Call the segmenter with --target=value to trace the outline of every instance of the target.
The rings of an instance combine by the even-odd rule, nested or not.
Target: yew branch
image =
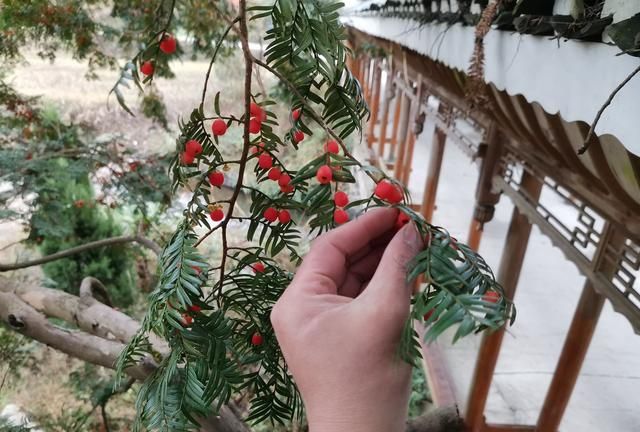
[[[135,242],[151,250],[158,256],[161,252],[161,247],[151,239],[136,235],[134,236],[121,236],[104,239],[88,243],[61,251],[38,259],[11,264],[0,264],[0,272],[10,271],[40,265],[94,249],[102,247]]]

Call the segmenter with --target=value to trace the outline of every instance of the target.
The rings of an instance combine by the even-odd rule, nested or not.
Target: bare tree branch
[[[120,236],[100,240],[88,243],[61,251],[38,259],[12,264],[0,264],[0,272],[3,272],[36,266],[67,257],[90,250],[102,247],[135,242],[151,250],[158,256],[161,252],[161,247],[153,241],[144,237],[138,236]]]
[[[0,319],[12,329],[26,336],[67,354],[90,363],[113,369],[118,356],[124,347],[121,342],[109,340],[80,331],[63,329],[52,324],[43,315],[23,301],[15,294],[8,292],[0,292]],[[137,379],[144,379],[157,366],[150,360],[146,360],[137,366],[126,370],[127,374]]]
[[[121,340],[128,341],[140,324],[128,316],[97,301],[90,297],[80,298],[57,290],[42,288],[17,288],[15,293],[5,284],[0,283],[0,321],[5,323],[12,329],[30,338],[68,355],[93,364],[114,369],[118,356],[125,346]],[[223,405],[218,416],[201,419],[201,432],[252,432],[231,407]],[[146,357],[138,366],[125,370],[128,375],[139,380],[143,380],[158,367],[152,359]],[[85,331],[66,330],[55,326],[48,321],[46,317],[56,317],[76,325]],[[164,346],[163,354],[167,352],[166,343],[150,338],[154,347]],[[90,332],[102,335],[114,335],[119,340],[111,340],[88,333]]]

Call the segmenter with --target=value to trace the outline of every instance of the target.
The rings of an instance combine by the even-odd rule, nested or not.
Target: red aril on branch
[[[271,207],[268,207],[263,213],[264,218],[268,221],[272,223],[276,221],[278,218],[278,212],[275,208]]]
[[[349,202],[349,198],[347,194],[345,192],[341,191],[337,191],[334,196],[334,202],[338,207],[342,207],[346,206]]]
[[[292,117],[294,121],[298,121],[301,115],[301,108],[299,108],[292,111]]]
[[[339,152],[339,147],[338,143],[334,140],[329,140],[325,145],[325,151],[328,153],[338,154]]]
[[[265,170],[271,168],[273,164],[273,160],[271,156],[267,154],[262,154],[258,159],[258,165],[261,169]]]
[[[299,130],[298,130],[294,132],[293,136],[293,140],[295,143],[299,143],[303,141],[305,137],[303,132]]]
[[[224,173],[219,171],[212,171],[208,176],[209,181],[211,185],[211,186],[220,187],[224,184]]]
[[[405,225],[409,223],[411,219],[410,218],[407,214],[401,211],[398,214],[395,224],[395,228],[398,230],[402,228]]]
[[[264,273],[265,269],[265,265],[261,262],[256,262],[256,263],[252,265],[252,270],[253,268],[254,273]]]
[[[403,193],[399,186],[397,185],[393,185],[393,188],[391,194],[386,200],[392,204],[397,204],[403,201]]]
[[[425,313],[423,317],[424,321],[428,321],[431,317],[435,311],[436,310],[432,309]]]
[[[217,208],[210,212],[210,216],[213,221],[218,222],[224,219],[225,216],[223,210],[219,208]]]
[[[148,76],[152,75],[154,72],[154,66],[152,62],[150,61],[145,61],[140,67],[140,72],[145,75]]]
[[[188,310],[191,312],[197,313],[201,311],[203,309],[198,305],[192,305],[188,307]]]
[[[492,303],[498,303],[501,297],[499,293],[494,291],[489,291],[484,294],[483,299],[484,301]]]
[[[294,192],[295,190],[294,186],[290,184],[284,186],[280,186],[280,189],[282,193],[287,194]]]
[[[251,118],[249,124],[249,130],[251,134],[256,134],[260,133],[261,129],[261,122],[256,118]]]
[[[186,152],[183,152],[181,155],[181,161],[183,165],[190,165],[194,163],[195,156]]]
[[[251,340],[251,344],[254,346],[258,346],[262,345],[263,341],[263,336],[259,333],[257,332],[253,334]]]
[[[286,173],[284,173],[279,177],[278,182],[279,186],[284,187],[285,187],[290,184],[291,179],[290,175]]]
[[[185,326],[186,327],[192,325],[192,324],[194,320],[192,316],[186,313],[184,313],[182,314],[183,326]]]
[[[322,184],[326,184],[330,183],[333,177],[333,174],[331,168],[327,165],[323,165],[317,170],[316,177],[319,183]]]
[[[392,192],[393,188],[393,186],[389,181],[385,180],[380,180],[382,181],[378,182],[375,188],[374,192],[375,196],[376,196],[381,199],[384,200],[388,199]]]
[[[393,204],[397,204],[401,202],[403,198],[403,194],[401,188],[397,185],[393,184],[387,180],[382,180],[377,183],[374,191],[374,195],[381,199]]]
[[[176,40],[173,36],[169,34],[165,34],[160,42],[159,46],[160,50],[166,54],[171,54],[175,52],[176,50],[176,44],[177,46]]]
[[[202,153],[203,149],[202,145],[197,141],[195,140],[189,140],[185,145],[185,152],[192,155],[196,156]]]
[[[257,103],[253,102],[251,102],[250,107],[250,116],[253,117],[259,117],[261,116],[263,111],[261,107]]]
[[[281,210],[278,215],[278,219],[280,223],[285,224],[291,221],[291,216],[289,211],[287,210]]]
[[[225,121],[221,119],[217,119],[213,121],[212,126],[212,131],[215,137],[216,136],[221,136],[225,134],[227,130],[227,125]]]
[[[348,213],[344,210],[340,209],[336,209],[333,216],[334,220],[335,223],[340,225],[345,223],[349,221],[349,217]]]
[[[269,171],[267,175],[270,180],[277,181],[280,179],[282,174],[280,169],[277,167],[272,167]]]
[[[137,171],[137,169],[139,165],[137,161],[132,161],[134,162],[129,162],[129,167],[130,171]]]
[[[263,152],[264,150],[265,145],[264,142],[260,142],[260,143],[252,147],[252,154],[258,154]]]

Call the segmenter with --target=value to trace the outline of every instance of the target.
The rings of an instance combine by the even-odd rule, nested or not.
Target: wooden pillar
[[[585,284],[572,321],[538,420],[536,430],[538,432],[556,432],[558,429],[576,383],[585,358],[606,298],[595,291],[591,282],[587,280]],[[626,238],[609,223],[606,223],[594,260],[594,270],[605,275],[609,279],[614,275],[619,261],[604,258],[608,247],[619,253]]]
[[[500,168],[500,162],[504,146],[504,136],[499,132],[498,128],[492,125],[487,130],[483,141],[478,148],[478,155],[483,157],[475,195],[476,201],[470,227],[467,245],[476,251],[479,249],[484,224],[492,219],[495,211],[495,206],[498,202],[500,197],[500,193],[493,193],[493,187],[492,180]]]
[[[482,432],[485,423],[484,411],[504,334],[504,328],[483,336],[478,356],[476,363],[467,405],[467,411],[464,418],[468,432]],[[524,259],[531,230],[531,225],[526,215],[522,214],[516,206],[513,211],[504,249],[502,255],[497,280],[503,287],[507,298],[513,299]],[[537,202],[543,185],[541,180],[524,171],[520,186],[534,202]]]
[[[415,101],[412,105],[409,123],[410,128],[408,141],[405,156],[402,162],[401,175],[398,179],[406,185],[408,185],[413,163],[412,165],[415,144],[418,136],[422,130],[425,118],[422,114],[423,87],[422,75],[419,73],[417,83],[418,84]]]
[[[394,177],[400,179],[402,176],[402,171],[409,133],[410,115],[413,95],[405,93],[402,102],[399,126],[399,131],[397,143],[397,153],[394,162]]]
[[[406,96],[405,97],[404,91],[401,87],[397,86],[396,88],[395,101],[396,99],[392,131],[389,158],[390,160],[394,158],[396,146],[398,141],[397,139],[403,102]]]
[[[366,101],[370,100],[369,99],[369,87],[370,83],[369,79],[370,63],[370,58],[365,55],[362,60],[362,67],[361,67],[363,79],[362,80],[362,92]]]
[[[389,113],[394,90],[393,85],[395,71],[392,64],[391,66],[387,71],[387,78],[382,97],[383,98],[382,117],[379,140],[378,143],[378,153],[380,158],[384,158],[385,149],[387,138],[387,131],[389,119]]]
[[[422,202],[421,209],[421,213],[426,220],[431,222],[435,206],[437,191],[441,169],[445,146],[447,137],[446,132],[436,125],[432,141],[432,145],[430,159]],[[444,113],[447,109],[441,101],[438,114]]]
[[[367,136],[367,145],[371,148],[375,139],[375,129],[378,118],[380,97],[381,85],[381,76],[382,60],[374,60],[373,82],[371,108],[371,116],[369,120],[369,128]]]

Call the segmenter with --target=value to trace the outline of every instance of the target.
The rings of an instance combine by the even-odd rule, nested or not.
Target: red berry
[[[249,130],[251,134],[256,134],[260,133],[261,127],[261,123],[258,119],[254,118],[251,118],[249,124]]]
[[[294,121],[300,120],[299,119],[301,115],[301,109],[299,108],[292,111],[292,117]]]
[[[338,207],[342,207],[346,206],[349,202],[349,198],[347,194],[345,192],[341,191],[337,191],[334,196],[334,202]]]
[[[258,159],[258,165],[261,169],[265,170],[271,168],[273,164],[273,160],[271,156],[267,154],[262,154]]]
[[[270,180],[277,181],[279,180],[282,174],[280,169],[278,167],[274,167],[270,169],[267,175]]]
[[[260,346],[263,342],[263,336],[259,333],[257,332],[253,334],[251,340],[251,344],[254,346]]]
[[[145,75],[148,76],[152,75],[154,72],[154,66],[152,62],[150,61],[145,61],[140,67],[140,72]]]
[[[430,309],[423,317],[424,321],[428,321],[435,311],[434,309]]]
[[[188,309],[189,311],[197,313],[201,311],[203,309],[198,305],[192,305],[188,307]]]
[[[198,274],[199,274],[203,271],[202,270],[200,267],[196,266],[191,266],[192,269]]]
[[[201,144],[198,141],[194,140],[189,140],[185,145],[185,152],[192,155],[196,156],[202,153],[203,149]]]
[[[85,204],[84,200],[80,199],[75,201],[74,202],[74,206],[77,208],[83,208]]]
[[[403,201],[403,193],[400,187],[396,185],[393,185],[393,187],[392,191],[390,195],[387,199],[391,204],[397,204]]]
[[[270,222],[275,222],[278,218],[278,212],[275,208],[271,207],[269,207],[264,211],[263,215],[266,220]]]
[[[264,146],[266,145],[262,142],[252,147],[252,154],[261,153],[264,151]]]
[[[492,303],[497,303],[500,299],[500,294],[494,291],[489,291],[484,294],[483,299],[484,301]]]
[[[189,165],[193,164],[195,157],[193,154],[190,154],[186,152],[183,152],[181,155],[181,160],[183,165]]]
[[[261,107],[257,103],[253,102],[251,102],[250,107],[250,116],[252,117],[256,117],[261,118],[263,111]]]
[[[405,225],[411,221],[410,217],[405,213],[401,211],[400,211],[397,217],[395,224],[395,228],[398,230],[402,228]]]
[[[280,186],[280,189],[282,193],[288,194],[294,192],[295,189],[293,185],[289,184],[285,186]]]
[[[172,54],[176,49],[176,40],[172,35],[166,34],[165,34],[162,39],[159,45],[160,50],[166,54]]]
[[[214,171],[210,173],[209,173],[208,177],[209,181],[212,186],[219,187],[223,185],[224,181],[224,173],[219,171]]]
[[[182,316],[183,322],[183,326],[190,326],[193,322],[193,317],[186,313],[183,313]]]
[[[347,212],[341,209],[337,209],[334,213],[334,220],[336,224],[342,224],[346,223],[349,219],[349,216]]]
[[[212,131],[215,136],[221,136],[225,134],[227,130],[227,125],[224,120],[220,119],[217,119],[213,121],[212,126]]]
[[[278,181],[279,186],[284,187],[285,187],[290,184],[291,179],[290,175],[285,173],[281,175]]]
[[[130,171],[137,171],[138,166],[138,162],[134,161],[129,163],[129,167]]]
[[[317,171],[316,175],[317,179],[320,184],[327,184],[331,182],[333,176],[331,168],[327,165],[322,165]]]
[[[328,153],[338,154],[339,152],[339,147],[338,143],[334,140],[329,140],[325,145],[325,151]]]
[[[210,212],[210,216],[212,220],[217,222],[223,220],[225,215],[224,214],[223,210],[219,209],[216,209]]]
[[[254,271],[254,273],[262,273],[265,271],[265,267],[263,263],[259,262],[255,263],[252,267]]]
[[[285,224],[291,221],[291,216],[288,210],[281,210],[278,215],[278,219],[280,223]]]
[[[374,193],[377,197],[384,200],[388,199],[391,194],[393,191],[393,186],[391,183],[386,180],[381,180],[383,181],[378,182],[375,188]]]
[[[295,131],[293,135],[293,141],[296,143],[298,143],[304,140],[305,137],[303,132],[299,130],[297,131]]]

